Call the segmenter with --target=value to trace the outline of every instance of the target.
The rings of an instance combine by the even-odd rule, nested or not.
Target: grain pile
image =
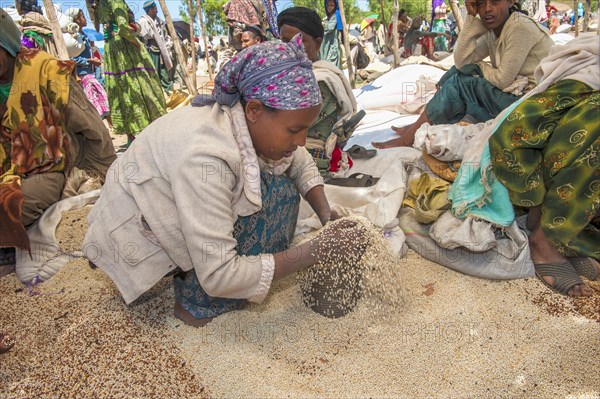
[[[66,253],[70,253],[80,251],[82,247],[84,238],[88,227],[87,220],[87,215],[91,208],[91,204],[78,210],[75,210],[65,213],[61,221],[57,227],[56,236],[60,249]]]
[[[17,342],[12,351],[0,356],[0,398],[167,398],[238,397],[267,398],[295,397],[494,398],[599,398],[600,324],[582,316],[575,307],[552,315],[533,301],[549,292],[538,280],[492,281],[462,275],[424,259],[412,251],[397,261],[405,303],[388,317],[380,317],[362,299],[347,316],[330,320],[304,306],[296,276],[275,282],[265,302],[220,316],[201,330],[187,326],[173,316],[174,295],[170,278],[166,278],[131,306],[125,306],[111,281],[99,270],[91,270],[83,259],[71,262],[52,279],[32,289],[23,286],[13,274],[0,279],[0,331],[13,332]],[[566,305],[572,301],[556,294],[549,294],[550,299]]]
[[[312,234],[316,247],[316,253],[324,254],[316,265],[299,273],[299,280],[304,304],[318,313],[328,317],[341,317],[353,310],[360,300],[375,313],[386,314],[400,309],[404,301],[398,259],[392,252],[380,229],[375,228],[368,219],[360,217],[350,217],[332,222],[316,234]],[[338,247],[340,241],[355,243],[352,247],[343,249]]]

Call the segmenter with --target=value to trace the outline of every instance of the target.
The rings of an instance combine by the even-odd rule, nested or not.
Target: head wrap
[[[0,47],[4,48],[11,56],[16,57],[16,55],[19,51],[21,46],[21,32],[12,19],[4,9],[0,9]]]
[[[324,28],[320,18],[316,11],[305,7],[292,7],[286,9],[279,14],[277,18],[277,25],[280,30],[282,25],[287,25],[295,27],[301,31],[315,38],[324,38]]]
[[[335,8],[334,12],[335,13],[330,14],[329,15],[327,7],[329,0],[324,0],[324,5],[327,18],[331,18],[332,15],[335,14],[335,15],[337,22],[336,29],[342,32],[343,28],[340,11],[339,10],[338,0],[333,0],[335,4]]]
[[[143,3],[143,8],[146,12],[153,7],[156,6],[156,2],[153,0],[148,0]]]
[[[256,36],[258,36],[261,40],[261,42],[266,40],[266,36],[261,29],[260,26],[252,25],[248,25],[243,29],[243,33],[247,31],[252,33]]]
[[[38,5],[38,1],[36,0],[17,0],[15,1],[19,4],[19,8],[22,15],[27,13],[30,12],[36,12],[42,14],[42,10]]]
[[[277,41],[263,42],[247,48],[232,58],[216,76],[212,96],[212,102],[232,106],[242,98],[246,100],[257,99],[267,106],[280,110],[294,110],[308,108],[321,103],[321,94],[314,74],[312,70],[312,64],[305,54],[301,36],[297,34],[288,44]],[[194,104],[201,105],[211,102],[201,99]]]
[[[410,27],[410,29],[418,30],[421,26],[424,20],[424,19],[421,15],[417,15],[412,21]]]
[[[69,19],[69,23],[74,22],[74,19],[78,16],[81,9],[77,7],[69,7],[64,13],[68,18]]]

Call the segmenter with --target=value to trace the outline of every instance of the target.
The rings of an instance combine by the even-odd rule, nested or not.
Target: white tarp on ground
[[[388,110],[398,112],[398,105],[409,103],[419,99],[415,97],[421,92],[419,89],[424,78],[437,82],[445,72],[443,69],[428,65],[407,65],[393,70],[380,77],[371,83],[366,85],[359,89],[355,89],[354,93],[359,109],[370,110]]]

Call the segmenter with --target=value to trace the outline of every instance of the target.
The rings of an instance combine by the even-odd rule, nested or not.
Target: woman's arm
[[[504,44],[503,51],[499,56],[495,66],[485,62],[477,63],[481,68],[484,78],[498,88],[502,90],[511,85],[515,80],[523,67],[533,48],[540,43],[540,30],[535,23],[525,16],[517,13],[510,16],[503,30],[502,35]],[[522,40],[525,36],[529,40]],[[541,37],[545,38],[545,34]]]
[[[140,42],[136,34],[129,24],[129,17],[127,7],[124,1],[114,1],[113,4],[113,12],[115,19],[116,24],[118,28],[118,36],[129,41],[135,46],[139,48],[140,46]]]
[[[323,227],[331,218],[331,209],[325,194],[323,185],[319,185],[312,188],[305,196],[306,201],[308,202],[319,218]]]
[[[465,65],[479,62],[489,55],[489,51],[484,36],[488,31],[477,16],[477,9],[475,6],[475,0],[466,0],[466,7],[469,15],[466,17],[463,29],[460,33],[454,51],[455,64],[457,68],[461,68]]]
[[[71,78],[69,84],[69,102],[65,105],[64,114],[65,128],[71,139],[70,148],[72,152],[72,160],[75,166],[87,172],[91,175],[100,177],[103,182],[107,171],[116,157],[114,147],[108,131],[102,121],[96,109],[87,98],[80,84]]]

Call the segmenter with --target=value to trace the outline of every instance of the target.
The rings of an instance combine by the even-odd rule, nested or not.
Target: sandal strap
[[[548,287],[557,292],[564,295],[567,295],[570,289],[578,285],[583,285],[584,283],[576,272],[571,263],[567,261],[562,263],[538,264],[534,265],[536,274]],[[552,277],[555,282],[551,285],[542,277]]]
[[[596,280],[600,275],[598,269],[594,260],[588,257],[575,257],[569,259],[574,269],[579,275],[587,278],[592,281]]]

